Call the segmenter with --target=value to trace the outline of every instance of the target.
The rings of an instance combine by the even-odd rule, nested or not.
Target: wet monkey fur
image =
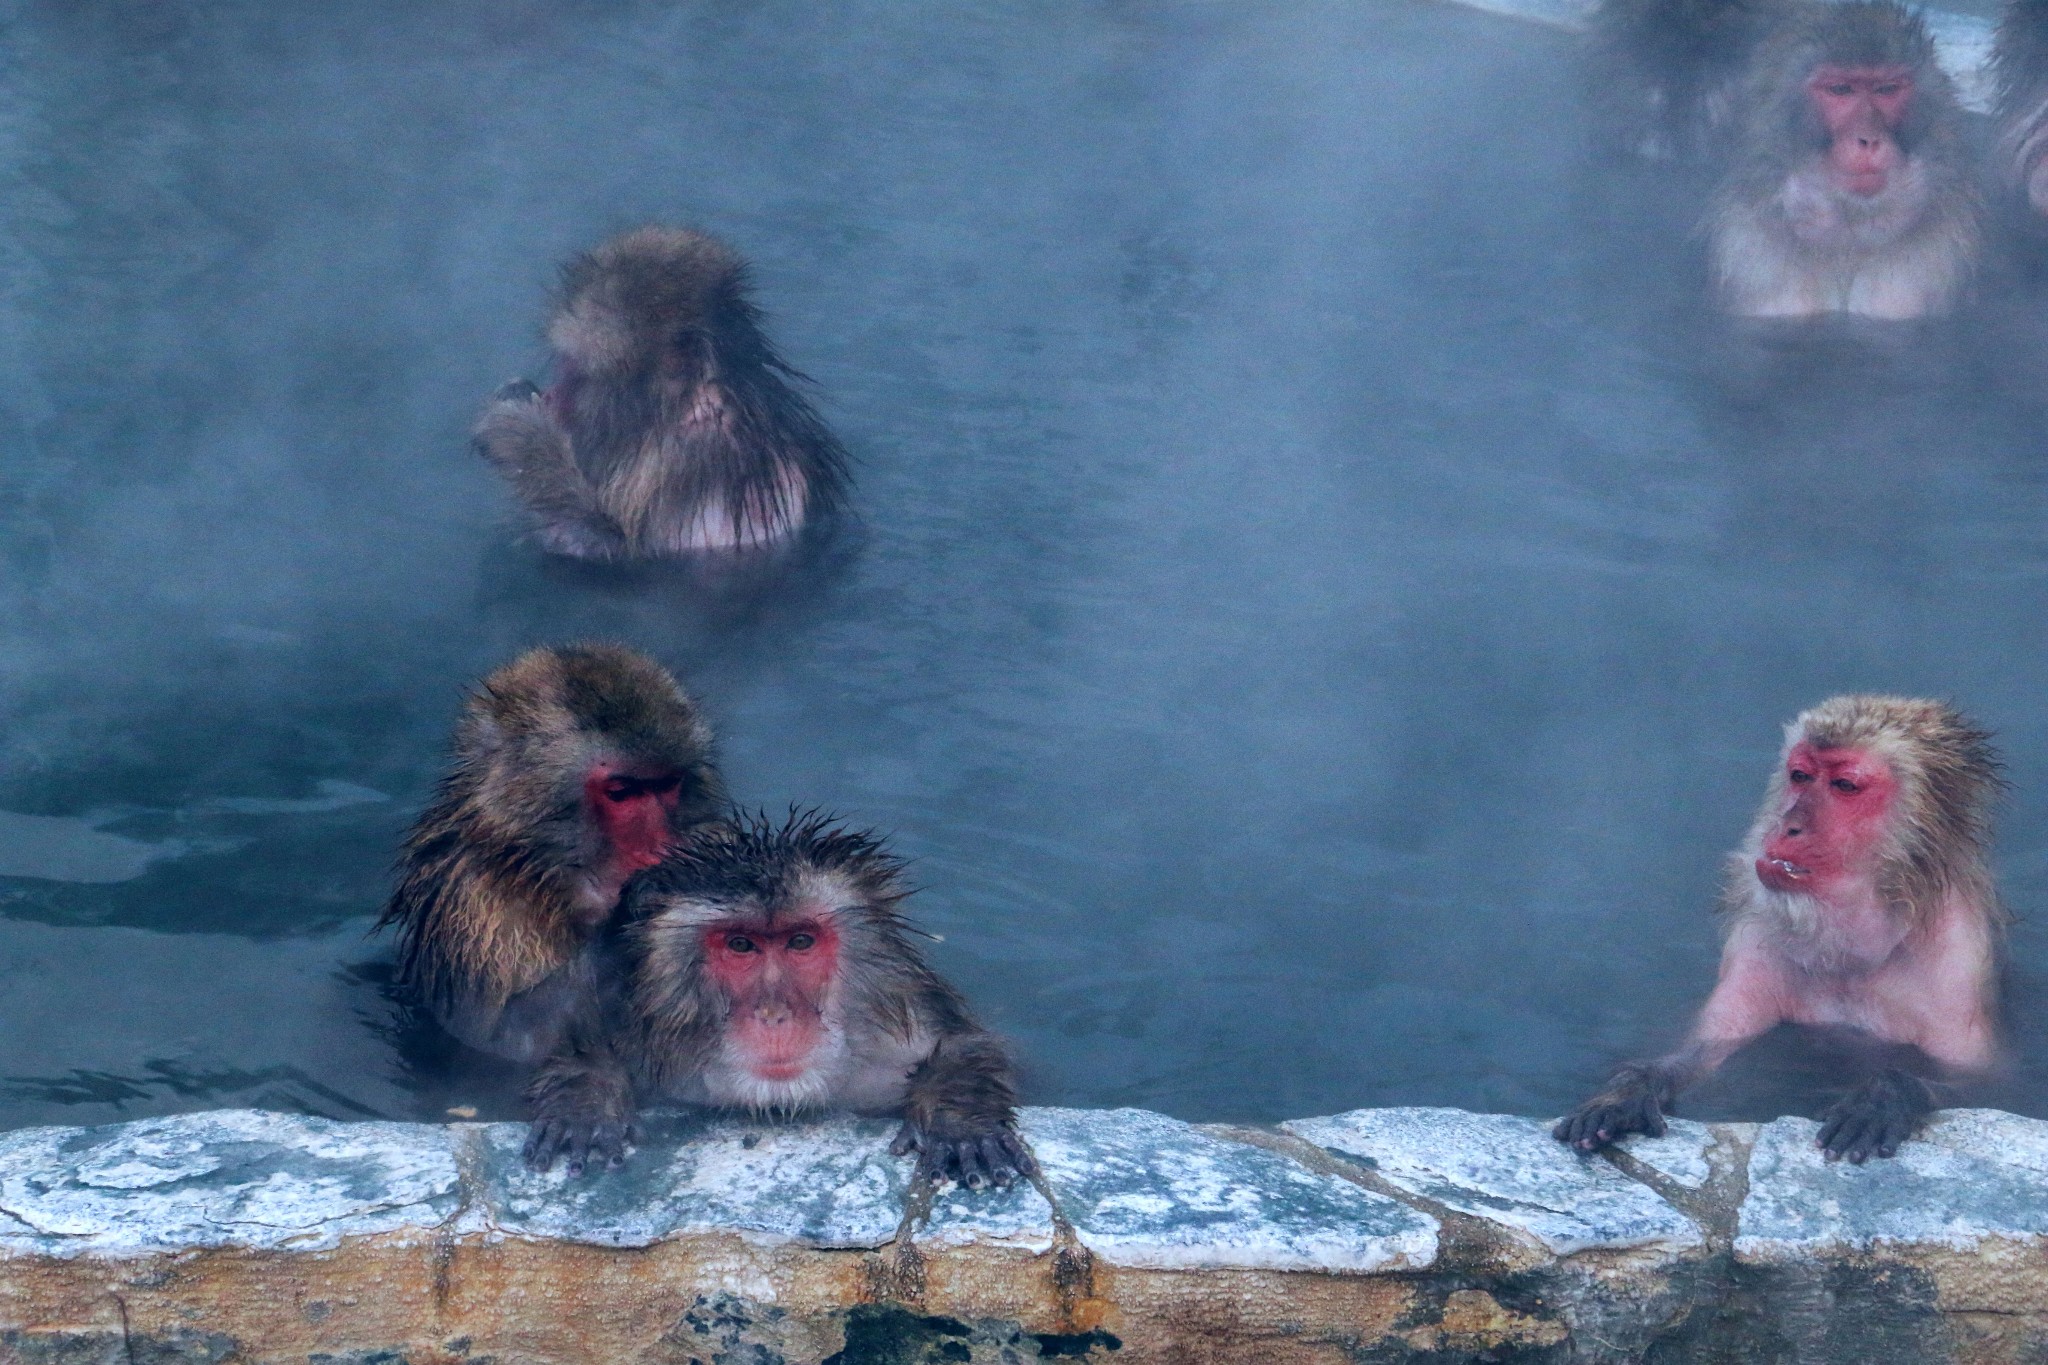
[[[535,649],[488,675],[467,698],[455,730],[451,768],[403,843],[396,888],[378,925],[397,929],[400,978],[455,1038],[482,1051],[527,1063],[549,1054],[590,985],[587,945],[616,912],[624,881],[724,811],[724,787],[710,754],[711,734],[694,703],[660,665],[622,646],[588,645]]]
[[[749,297],[747,266],[736,253],[713,237],[683,229],[645,226],[613,239],[566,265],[547,334],[555,355],[555,381],[544,391],[523,380],[507,385],[488,403],[473,432],[477,450],[506,476],[533,517],[540,545],[555,554],[597,560],[635,559],[767,546],[791,538],[812,516],[844,502],[846,458],[842,448],[796,386],[806,381],[770,345]]]
[[[778,825],[747,819],[682,846],[633,882],[618,929],[600,952],[619,987],[598,1002],[537,1074],[529,1093],[536,1113],[525,1156],[539,1170],[565,1156],[572,1174],[591,1164],[619,1165],[638,1105],[655,1100],[766,1112],[846,1111],[902,1115],[896,1153],[917,1152],[919,1174],[975,1186],[1008,1184],[1032,1166],[1016,1131],[1014,1081],[1004,1045],[977,1025],[959,994],[926,964],[899,909],[908,894],[899,863],[877,840],[812,814]]]
[[[2012,0],[2001,18],[1994,43],[1991,67],[1994,81],[1993,122],[1995,133],[1994,159],[2005,183],[2022,192],[2036,215],[2048,215],[2048,0]]]
[[[1729,160],[1706,220],[1710,267],[1722,306],[1736,316],[1799,319],[1836,312],[1897,321],[1940,314],[1953,308],[1973,280],[1983,236],[1983,209],[1956,95],[1921,18],[1895,0],[1848,0],[1795,6],[1755,51],[1742,90]]]
[[[1788,728],[1781,760],[1745,842],[1729,859],[1724,896],[1724,947],[1718,982],[1679,1050],[1654,1062],[1623,1067],[1605,1089],[1556,1126],[1556,1138],[1591,1151],[1632,1133],[1662,1134],[1673,1097],[1745,1044],[1783,1022],[1848,1027],[1900,1050],[1917,1048],[1943,1080],[1981,1074],[1996,1060],[1995,972],[2005,919],[1987,861],[1990,808],[2002,786],[1987,735],[1941,702],[1844,695],[1801,714]],[[1827,1111],[1818,1138],[1829,1159],[1891,1156],[1934,1106],[1935,1094],[1922,1076],[1888,1064]]]

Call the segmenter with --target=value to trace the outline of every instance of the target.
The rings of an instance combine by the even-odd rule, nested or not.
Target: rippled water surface
[[[1666,1041],[1713,978],[1717,860],[1744,828],[1789,715],[1834,690],[1947,695],[1998,730],[2013,785],[1998,860],[2018,924],[2010,996],[2019,1060],[1995,1101],[2048,1114],[2048,708],[2040,664],[2048,603],[2048,298],[2019,270],[1997,272],[1964,325],[1756,338],[1701,317],[1685,189],[1585,162],[1562,34],[1430,4],[476,4],[27,5],[9,22],[12,74],[0,91],[0,708],[0,1123],[81,1122],[230,1103],[405,1117],[484,1098],[400,1063],[369,938],[396,836],[427,794],[462,685],[527,643],[597,636],[629,640],[678,669],[710,707],[735,789],[754,804],[820,803],[897,833],[939,961],[1029,1059],[1037,1101],[1147,1105],[1195,1119],[1268,1118],[1395,1102],[1555,1113],[1625,1053]],[[859,518],[795,561],[742,575],[573,572],[520,547],[504,491],[464,447],[468,418],[496,383],[539,366],[541,296],[559,257],[650,218],[703,224],[752,255],[774,331],[859,460]],[[1825,1066],[1794,1045],[1762,1048],[1690,1110],[1759,1116],[1814,1105],[1799,1080]]]

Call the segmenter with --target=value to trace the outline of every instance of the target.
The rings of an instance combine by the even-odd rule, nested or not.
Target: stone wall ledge
[[[651,1362],[763,1365],[1089,1360],[1258,1362],[1533,1361],[2048,1361],[2048,1123],[1983,1109],[1944,1112],[1895,1159],[1858,1167],[1823,1163],[1808,1119],[1759,1125],[1673,1122],[1667,1136],[1590,1159],[1559,1146],[1540,1120],[1420,1108],[1367,1110],[1261,1128],[1195,1126],[1142,1110],[1027,1109],[1021,1123],[1044,1180],[999,1193],[922,1188],[887,1150],[891,1124],[845,1118],[795,1124],[675,1115],[658,1122],[620,1173],[535,1176],[519,1164],[523,1125],[354,1123],[242,1110],[0,1134],[0,1360],[72,1365],[148,1362]]]

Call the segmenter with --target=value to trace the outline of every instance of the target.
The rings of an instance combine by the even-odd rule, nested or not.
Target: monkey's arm
[[[540,542],[551,552],[586,558],[608,559],[622,556],[628,548],[622,527],[600,506],[595,490],[578,465],[567,433],[549,412],[538,389],[528,381],[516,381],[501,388],[486,407],[473,432],[475,449],[502,472],[539,522]]]
[[[911,1073],[906,1097],[904,1123],[891,1148],[895,1155],[918,1153],[917,1175],[934,1179],[953,1179],[971,1190],[987,1185],[1003,1189],[1035,1167],[1015,1128],[1015,1092],[1009,1060],[999,1039],[982,1032],[944,1034],[930,1055]]]
[[[599,1162],[607,1171],[621,1166],[634,1131],[635,1097],[629,1069],[610,1043],[585,1037],[569,1042],[540,1068],[527,1090],[535,1116],[523,1154],[529,1170],[548,1171],[557,1155],[566,1156],[568,1175],[580,1175],[588,1163]]]
[[[1722,1064],[1736,1049],[1782,1021],[1785,1016],[1783,980],[1774,958],[1739,926],[1725,949],[1720,980],[1680,1049],[1651,1063],[1631,1063],[1618,1069],[1605,1088],[1555,1125],[1552,1136],[1583,1151],[1594,1151],[1634,1132],[1661,1137],[1666,1131],[1665,1115],[1679,1093]]]

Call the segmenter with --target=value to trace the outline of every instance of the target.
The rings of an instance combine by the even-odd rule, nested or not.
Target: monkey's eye
[[[756,951],[756,945],[750,937],[742,934],[729,934],[725,941],[725,945],[728,950],[737,954],[744,954]]]
[[[614,778],[607,781],[604,788],[604,794],[607,800],[616,803],[622,803],[636,798],[641,795],[642,784],[630,778]]]
[[[1829,785],[1840,792],[1853,794],[1861,789],[1857,784],[1845,778],[1835,778]]]
[[[1789,773],[1790,780],[1794,783],[1802,784],[1809,783],[1814,780],[1814,775],[1803,770],[1794,769]]]
[[[1854,87],[1847,82],[1832,84],[1826,87],[1826,93],[1839,97],[1846,97],[1854,94]]]
[[[1874,87],[1873,93],[1883,96],[1888,96],[1900,93],[1904,86],[1897,82],[1889,82]]]
[[[813,947],[816,941],[813,935],[799,932],[790,936],[786,945],[793,951],[805,951]]]

